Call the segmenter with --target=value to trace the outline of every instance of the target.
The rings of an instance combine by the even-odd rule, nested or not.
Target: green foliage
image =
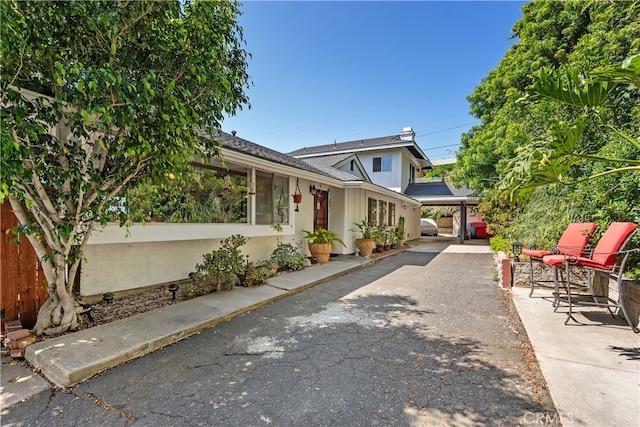
[[[405,225],[405,220],[403,216],[399,217],[398,223],[395,230],[395,235],[396,239],[398,242],[402,242],[405,240],[406,236]]]
[[[247,194],[246,177],[235,176],[231,175],[223,176],[212,170],[205,169],[196,175],[192,174],[168,179],[166,183],[154,184],[150,183],[141,185],[129,191],[120,199],[121,203],[114,214],[114,218],[118,216],[120,212],[124,212],[130,221],[139,222],[153,221],[191,223],[245,223],[247,219],[246,194]]]
[[[440,217],[452,217],[456,211],[457,212],[459,208],[455,207],[445,206],[421,206],[421,218],[429,218],[433,219],[437,221]]]
[[[376,246],[386,246],[390,245],[396,241],[396,227],[384,225],[376,225],[375,231],[373,234],[373,238],[375,242]]]
[[[202,264],[196,264],[196,270],[195,281],[198,283],[210,283],[215,284],[216,292],[225,289],[231,289],[237,281],[237,276],[243,272],[245,267],[242,253],[238,248],[246,243],[247,239],[240,235],[233,235],[222,241],[221,247],[209,253],[203,255],[203,259]]]
[[[509,190],[511,195],[528,194],[533,187],[558,183],[576,183],[570,171],[583,162],[608,163],[614,165],[603,171],[593,171],[590,175],[579,178],[577,182],[592,180],[609,174],[640,173],[640,141],[635,130],[625,131],[617,128],[598,113],[600,107],[617,88],[630,96],[634,96],[640,100],[640,87],[633,87],[634,81],[640,81],[640,55],[635,55],[617,67],[608,67],[590,73],[598,78],[581,76],[575,68],[566,68],[556,73],[544,69],[537,75],[524,100],[535,103],[543,101],[567,105],[578,110],[576,118],[570,122],[554,120],[547,134],[539,141],[522,147],[516,151],[516,156],[509,162],[502,183],[502,188]],[[598,128],[599,138],[609,142],[598,150],[589,151],[583,140],[593,137],[587,131],[587,125],[593,121]],[[630,149],[626,158],[602,154],[614,143],[628,144]]]
[[[377,225],[374,223],[364,219],[357,223],[354,223],[355,227],[350,230],[359,233],[362,239],[373,239],[376,229]]]
[[[21,223],[25,224],[30,214],[34,220],[30,241],[41,258],[48,252],[54,255],[43,266],[49,287],[56,286],[61,301],[70,304],[69,294],[88,239],[96,225],[105,223],[113,216],[109,209],[113,198],[139,183],[164,181],[168,172],[178,176],[190,169],[195,156],[207,160],[219,157],[219,143],[214,140],[225,114],[231,114],[249,102],[243,90],[250,85],[241,30],[238,24],[239,4],[234,1],[81,1],[34,2],[7,0],[0,2],[2,33],[0,40],[0,102],[3,107],[1,119],[0,199],[8,196]],[[63,322],[68,327],[76,317],[67,305]],[[36,333],[42,332],[38,323]]]
[[[266,283],[268,278],[272,276],[272,269],[264,265],[254,265],[253,263],[249,263],[246,267],[244,271],[239,277],[240,281],[240,285],[244,287],[252,287],[262,285]]]
[[[431,169],[424,172],[424,178],[439,178],[443,179],[455,168],[455,164],[444,164],[436,166]]]
[[[299,246],[295,247],[289,243],[279,243],[270,256],[270,261],[276,264],[279,270],[298,271],[304,269],[305,265],[304,256],[299,251]]]
[[[335,243],[337,242],[341,244],[346,247],[346,245],[337,233],[324,229],[320,228],[312,232],[304,229],[305,237],[309,243],[330,243],[335,250]]]
[[[506,239],[502,237],[498,236],[494,236],[489,239],[490,247],[493,252],[497,252],[501,251],[507,253],[507,254],[511,253],[512,249],[512,244],[514,240]]]
[[[640,100],[637,54],[640,48],[640,2],[585,2],[570,0],[563,2],[528,2],[523,7],[523,17],[513,28],[517,41],[500,62],[480,83],[469,97],[472,114],[482,122],[463,135],[456,168],[450,176],[454,183],[466,185],[482,195],[481,211],[491,230],[509,241],[519,240],[527,245],[543,248],[552,246],[570,221],[597,221],[601,230],[613,221],[639,222],[640,178],[637,167],[639,158]],[[640,238],[636,237],[631,245],[638,246]],[[505,195],[501,189],[511,191]]]

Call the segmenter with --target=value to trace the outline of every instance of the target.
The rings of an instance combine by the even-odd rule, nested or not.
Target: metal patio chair
[[[551,250],[543,250],[523,248],[522,254],[528,256],[530,265],[529,274],[530,290],[529,297],[533,297],[535,286],[549,288],[553,288],[556,295],[559,291],[556,280],[534,279],[534,262],[538,264],[543,265],[542,261],[544,256],[555,255],[585,256],[589,242],[598,225],[592,222],[586,222],[584,223],[570,223],[563,233],[558,242]],[[554,300],[554,307],[557,303],[557,296]],[[546,298],[544,296],[539,298]]]
[[[622,296],[622,282],[625,265],[630,253],[640,251],[638,248],[628,250],[624,250],[630,241],[638,226],[637,224],[628,222],[613,222],[601,237],[594,249],[591,257],[568,255],[550,255],[543,257],[543,263],[554,268],[554,280],[559,288],[558,269],[564,267],[564,277],[562,281],[566,292],[563,296],[556,294],[557,298],[568,305],[568,314],[564,323],[567,324],[570,319],[578,323],[573,314],[573,306],[584,306],[605,307],[614,315],[613,309],[621,311],[627,322],[634,332],[639,332],[638,328],[634,325],[625,308]],[[593,286],[589,286],[589,293],[572,293],[572,286],[570,272],[571,265],[593,272],[598,272],[607,278],[616,280],[618,291],[617,299],[610,298],[608,294],[608,282],[606,289],[601,289],[607,292],[597,293],[593,292]]]

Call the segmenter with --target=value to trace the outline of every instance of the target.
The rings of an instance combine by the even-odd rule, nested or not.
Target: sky
[[[514,42],[512,27],[522,17],[521,8],[524,2],[506,1],[485,2],[481,1],[336,1],[332,2],[294,1],[246,1],[241,3],[240,21],[248,54],[248,70],[253,85],[246,90],[251,106],[224,120],[221,128],[227,132],[236,131],[239,137],[284,153],[305,147],[399,134],[404,127],[413,127],[418,144],[431,160],[454,157],[462,135],[478,120],[470,114],[467,98],[503,57]]]

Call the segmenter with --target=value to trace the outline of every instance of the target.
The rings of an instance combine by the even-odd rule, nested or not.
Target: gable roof
[[[320,157],[306,158],[303,161],[317,168],[325,171],[338,179],[345,181],[363,181],[362,178],[342,170],[335,167],[335,164],[351,156],[350,154],[343,154],[345,155],[324,156]]]
[[[342,154],[366,151],[405,147],[414,157],[427,163],[427,167],[432,167],[431,162],[417,144],[412,140],[402,139],[400,134],[388,136],[350,141],[302,148],[288,153],[290,155],[299,158],[306,158],[326,155],[331,154]]]

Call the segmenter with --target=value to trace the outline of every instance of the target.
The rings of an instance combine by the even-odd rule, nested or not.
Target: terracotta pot
[[[324,263],[328,262],[332,249],[331,243],[313,243],[308,245],[311,253],[311,255],[315,257],[317,263]]]
[[[365,257],[370,256],[373,251],[375,247],[375,243],[373,239],[356,239],[356,244],[359,250],[359,255],[363,257]]]
[[[294,203],[298,204],[301,203],[302,199],[302,195],[300,194],[294,194],[293,197]]]

